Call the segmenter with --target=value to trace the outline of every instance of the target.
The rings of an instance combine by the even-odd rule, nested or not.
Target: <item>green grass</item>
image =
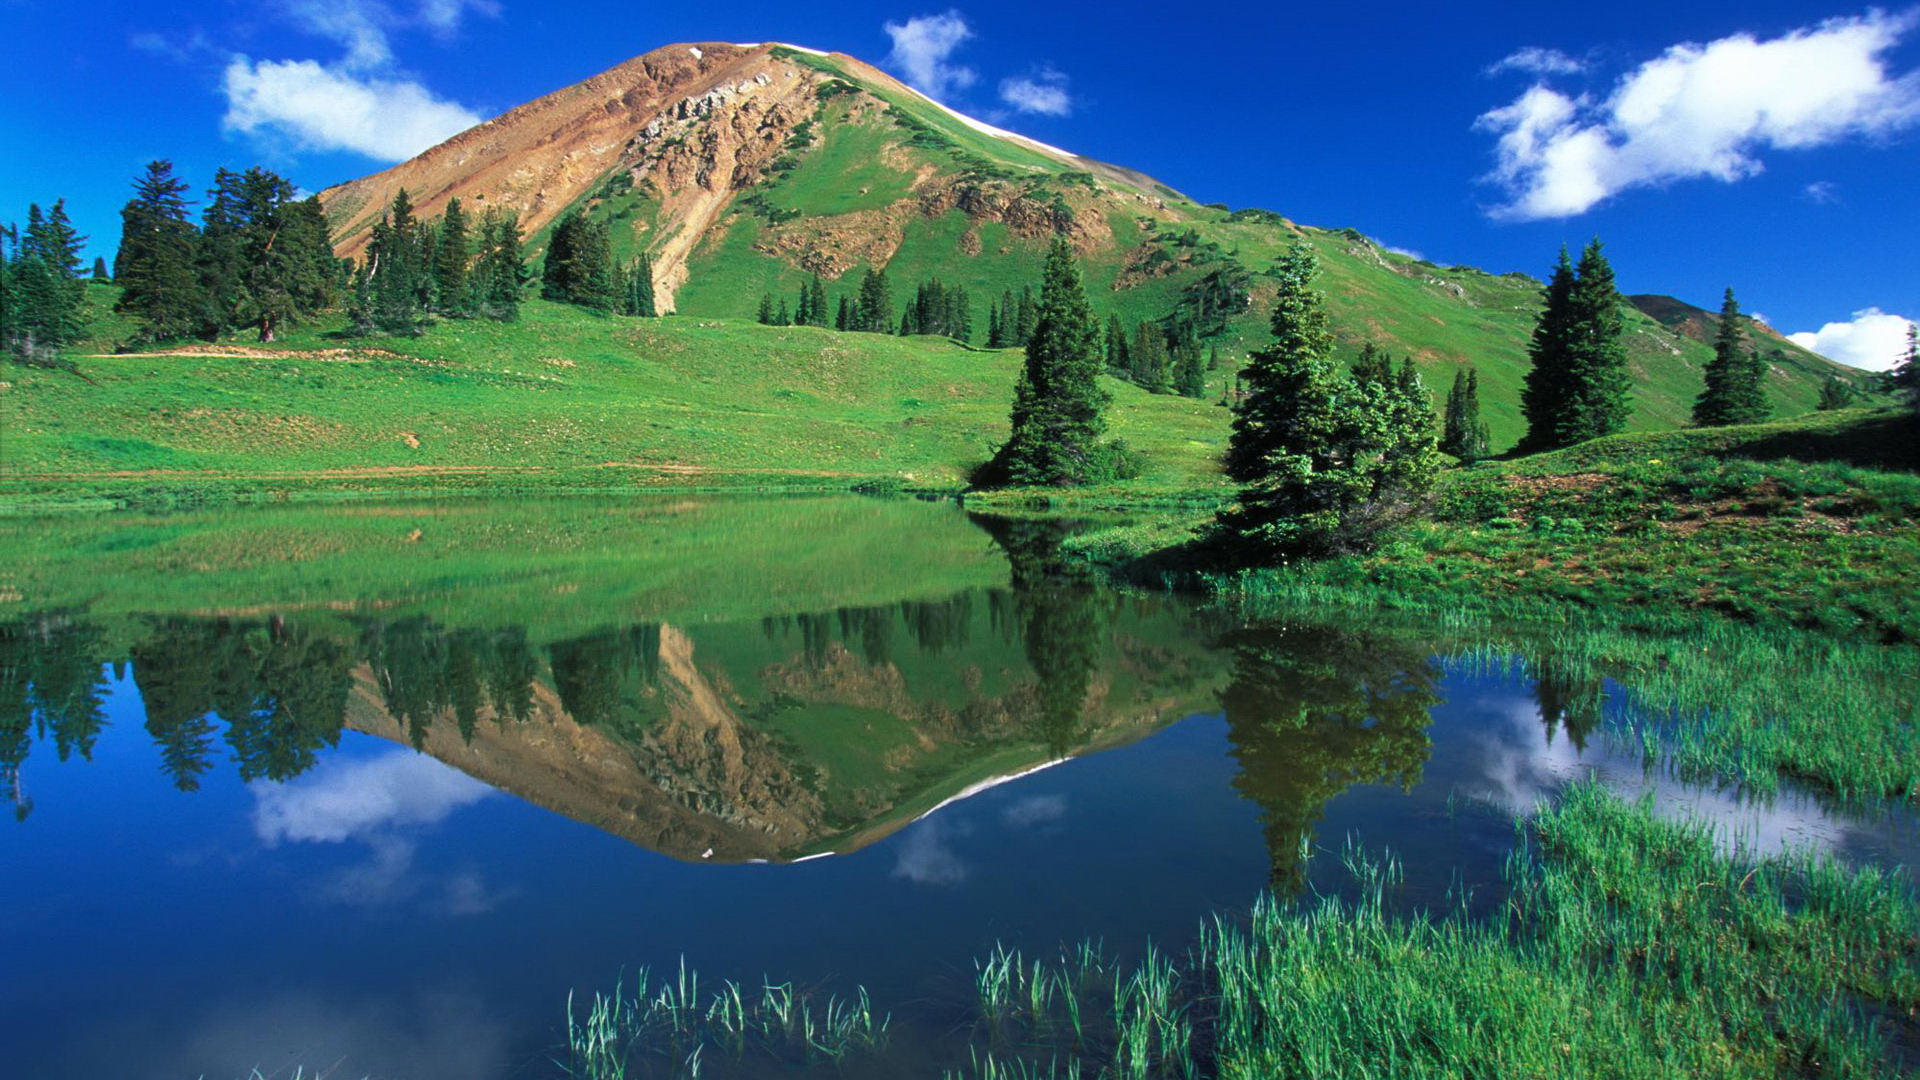
[[[82,361],[91,384],[61,372],[17,369],[0,393],[0,481],[12,506],[72,502],[307,497],[322,494],[779,486],[840,488],[884,477],[909,487],[956,491],[1003,436],[1020,354],[969,349],[941,339],[842,334],[810,328],[771,328],[716,318],[616,319],[531,300],[520,324],[448,320],[415,339],[342,340],[330,320],[290,333],[267,354],[239,357],[105,356]],[[1218,471],[1213,458],[1225,435],[1225,411],[1203,403],[1148,394],[1116,381],[1111,430],[1150,456],[1143,491],[1204,484]]]

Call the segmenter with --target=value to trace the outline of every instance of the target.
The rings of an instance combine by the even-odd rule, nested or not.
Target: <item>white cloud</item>
[[[1414,249],[1388,244],[1381,244],[1385,251],[1418,261],[1427,261],[1423,253]]]
[[[1789,339],[1800,346],[1848,366],[1875,371],[1890,370],[1906,352],[1909,320],[1874,307],[1856,312],[1851,321],[1826,323],[1818,331],[1789,334]]]
[[[1002,101],[1017,111],[1059,117],[1071,115],[1073,102],[1068,90],[1068,77],[1059,71],[1044,67],[1033,75],[1009,78],[1000,82],[999,93]]]
[[[482,121],[479,115],[460,105],[439,99],[417,82],[359,74],[313,61],[255,61],[236,55],[225,72],[225,87],[229,107],[222,124],[227,130],[249,135],[274,134],[290,139],[299,149],[352,151],[380,161],[402,161]]]
[[[967,878],[969,870],[948,843],[942,819],[930,818],[921,821],[911,827],[900,843],[896,855],[896,864],[891,876],[922,885],[950,886],[959,884]]]
[[[1059,821],[1066,815],[1067,801],[1065,795],[1053,794],[1024,797],[1014,802],[1001,813],[1003,824],[1013,828],[1025,828]]]
[[[955,9],[942,14],[914,17],[903,24],[888,22],[883,27],[894,43],[886,63],[901,70],[909,84],[931,97],[944,100],[951,91],[967,88],[976,80],[975,72],[970,68],[949,63],[949,58],[960,45],[974,36],[961,14]]]
[[[1505,188],[1511,201],[1492,212],[1494,217],[1525,220],[1573,216],[1624,190],[1702,176],[1732,182],[1761,172],[1758,149],[1805,149],[1852,137],[1884,135],[1920,119],[1920,72],[1891,77],[1881,57],[1914,25],[1914,17],[1870,12],[1863,16],[1829,21],[1762,42],[1745,32],[1702,45],[1679,44],[1624,78],[1604,100],[1570,96],[1538,83],[1510,104],[1478,117],[1475,129],[1498,134],[1497,166],[1488,178]]]
[[[494,792],[492,788],[436,760],[410,750],[396,750],[377,757],[352,762],[330,757],[297,779],[284,783],[256,782],[249,787],[256,800],[251,822],[257,838],[270,847],[283,841],[339,843],[351,839],[364,839],[396,827],[437,824],[458,808],[483,800]]]
[[[1575,74],[1585,71],[1588,65],[1583,61],[1554,49],[1529,46],[1518,50],[1487,68],[1485,73],[1490,76],[1510,71],[1516,71],[1538,75]]]
[[[227,66],[223,87],[228,106],[222,125],[228,132],[284,138],[296,149],[355,152],[380,161],[402,161],[482,121],[482,117],[464,106],[437,98],[428,88],[396,70],[391,35],[396,29],[418,26],[444,38],[458,29],[468,12],[497,16],[500,7],[492,0],[423,0],[403,12],[380,0],[283,0],[279,6],[300,28],[341,45],[345,54],[330,64],[311,60],[260,60],[235,54]]]
[[[1828,181],[1817,181],[1807,185],[1804,190],[1805,197],[1816,204],[1827,205],[1839,202],[1837,185]]]

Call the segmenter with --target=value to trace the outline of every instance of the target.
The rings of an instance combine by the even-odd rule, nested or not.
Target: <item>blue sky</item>
[[[459,128],[669,42],[778,40],[855,54],[902,74],[955,107],[1073,151],[1145,170],[1202,201],[1271,208],[1308,224],[1352,228],[1437,261],[1544,274],[1558,246],[1603,237],[1627,291],[1668,293],[1710,307],[1731,284],[1747,308],[1841,360],[1884,367],[1920,306],[1920,9],[1791,2],[1437,3],[1179,5],[888,2],[676,4],[475,0],[226,0],[171,4],[0,0],[0,38],[10,45],[0,82],[0,219],[62,195],[99,253],[110,256],[129,180],[146,160],[169,156],[198,188],[217,167],[266,163],[311,190],[373,171]]]

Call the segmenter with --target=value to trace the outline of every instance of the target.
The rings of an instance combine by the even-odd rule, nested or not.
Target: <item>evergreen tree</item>
[[[793,312],[794,323],[801,326],[812,325],[813,313],[811,308],[812,296],[809,284],[803,283],[799,291],[798,301]]]
[[[990,349],[1005,348],[999,304],[990,300],[988,318],[988,329],[986,347]]]
[[[762,325],[774,325],[774,301],[771,293],[764,293],[756,313],[756,321]]]
[[[1907,337],[1907,349],[1899,363],[1888,374],[1888,381],[1895,391],[1907,397],[1910,408],[1920,416],[1920,327],[1909,321]]]
[[[1241,486],[1236,505],[1218,516],[1227,534],[1265,553],[1284,557],[1313,556],[1363,548],[1430,483],[1435,463],[1431,408],[1412,362],[1383,377],[1371,362],[1364,379],[1342,374],[1331,360],[1332,338],[1323,295],[1311,286],[1318,269],[1313,251],[1299,241],[1277,263],[1279,286],[1272,321],[1275,343],[1251,355],[1225,459],[1226,473]]]
[[[8,275],[7,337],[4,346],[16,360],[36,365],[53,363],[58,350],[81,339],[85,333],[85,284],[80,275],[80,250],[85,241],[72,226],[64,207],[64,200],[57,200],[44,214],[38,204],[30,205],[25,232],[11,234],[15,248]]]
[[[576,211],[564,215],[553,231],[542,272],[542,294],[544,298],[606,313],[613,311],[620,297],[614,278],[610,228],[605,221],[591,219]]]
[[[420,236],[426,227],[415,217],[410,197],[404,188],[397,193],[386,214],[374,225],[356,281],[352,315],[355,327],[360,333],[377,332],[401,335],[419,334],[426,317],[425,296],[430,295],[432,274]]]
[[[1528,348],[1532,363],[1522,394],[1522,409],[1529,426],[1521,448],[1530,451],[1561,447],[1618,432],[1623,428],[1630,410],[1620,297],[1597,238],[1586,247],[1577,268],[1570,264],[1564,247],[1551,279],[1543,291],[1543,307]]]
[[[199,233],[188,217],[187,184],[176,177],[168,160],[149,162],[144,173],[134,181],[135,195],[122,210],[122,236],[114,267],[114,278],[124,289],[114,309],[139,321],[141,337],[149,341],[165,341],[188,336],[197,329],[203,308],[196,264]]]
[[[779,301],[778,311],[774,319],[773,325],[783,327],[793,325],[789,309],[784,298]]]
[[[1766,419],[1768,413],[1763,384],[1765,366],[1756,353],[1747,348],[1738,305],[1732,289],[1725,292],[1715,344],[1715,355],[1704,368],[1705,387],[1693,406],[1692,418],[1695,424],[1704,427],[1756,423]]]
[[[654,290],[653,267],[650,255],[643,251],[624,273],[624,297],[620,312],[625,315],[650,318],[658,317]]]
[[[1175,390],[1183,396],[1195,399],[1204,398],[1206,393],[1205,378],[1205,367],[1199,344],[1194,341],[1185,341],[1174,350],[1173,381]]]
[[[1391,381],[1393,373],[1391,356],[1383,349],[1377,349],[1371,341],[1363,344],[1362,350],[1352,368],[1353,378],[1362,385],[1386,384]]]
[[[90,280],[96,283],[110,283],[112,280],[104,257],[96,256],[93,267]]]
[[[1470,367],[1457,370],[1447,403],[1440,449],[1468,464],[1486,457],[1490,454],[1490,429],[1480,418],[1477,394],[1477,371]]]
[[[853,329],[853,315],[850,302],[846,296],[842,295],[839,299],[838,308],[834,325],[836,330],[844,332]]]
[[[890,284],[884,270],[869,268],[863,278],[855,308],[856,315],[854,329],[884,334],[893,331],[895,324]]]
[[[506,323],[517,319],[522,290],[529,280],[523,252],[517,213],[494,208],[482,220],[472,274],[472,287],[477,314]]]
[[[1823,380],[1817,406],[1818,411],[1830,411],[1849,408],[1855,404],[1856,393],[1849,383],[1829,373]]]
[[[474,253],[468,222],[460,200],[456,197],[449,200],[436,231],[432,265],[435,288],[439,309],[442,313],[457,316],[469,314],[473,306],[473,291],[468,280]]]
[[[1107,324],[1104,348],[1104,356],[1108,371],[1116,377],[1127,378],[1131,375],[1127,337],[1123,326],[1117,314],[1110,314]]]
[[[809,318],[807,325],[825,328],[829,326],[831,317],[829,310],[827,296],[824,284],[816,272],[806,287],[806,294],[808,301]]]
[[[1161,392],[1167,388],[1169,360],[1165,335],[1157,325],[1147,322],[1137,323],[1133,342],[1127,350],[1130,379],[1137,385],[1154,392]]]
[[[1023,287],[1019,299],[1011,345],[1024,347],[1032,340],[1037,328],[1039,316],[1039,309],[1035,302],[1031,287]]]
[[[1056,237],[1047,257],[1041,297],[1011,411],[1011,433],[996,462],[1010,483],[1026,485],[1074,485],[1099,479],[1106,468],[1098,440],[1104,429],[1104,411],[1111,398],[1097,382],[1102,365],[1100,329],[1083,289],[1079,267],[1065,238]]]

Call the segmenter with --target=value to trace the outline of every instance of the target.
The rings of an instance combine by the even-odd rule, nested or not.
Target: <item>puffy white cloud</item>
[[[1572,216],[1623,190],[1700,176],[1733,182],[1762,171],[1759,148],[1805,149],[1853,137],[1883,135],[1920,119],[1920,73],[1891,76],[1882,57],[1915,24],[1913,15],[1891,16],[1875,11],[1859,17],[1831,20],[1763,42],[1744,32],[1703,45],[1678,44],[1625,77],[1604,100],[1570,96],[1539,83],[1511,103],[1480,116],[1475,129],[1498,134],[1497,165],[1488,178],[1506,189],[1510,201],[1493,211],[1494,217],[1525,220]]]
[[[361,75],[343,68],[326,66],[314,61],[256,61],[236,55],[226,69],[224,87],[229,107],[222,123],[227,130],[250,135],[278,134],[303,149],[352,151],[382,161],[402,161],[478,123],[483,117],[458,104],[437,98],[421,84],[403,79]]]
[[[1851,321],[1826,323],[1818,331],[1791,333],[1788,338],[1798,345],[1849,366],[1874,371],[1890,370],[1906,352],[1909,319],[1872,307],[1855,313]]]
[[[328,64],[312,60],[260,60],[236,54],[226,68],[223,89],[229,105],[222,124],[227,131],[256,136],[279,136],[297,149],[352,151],[384,162],[406,159],[481,121],[482,117],[464,106],[437,98],[428,88],[396,71],[390,34],[402,27],[423,27],[441,37],[456,31],[469,12],[497,16],[500,7],[492,0],[424,0],[401,11],[382,0],[281,0],[280,9],[302,29],[340,44],[345,54]]]
[[[908,83],[932,98],[943,99],[952,91],[966,88],[975,81],[976,75],[971,68],[950,63],[949,58],[965,42],[975,35],[958,10],[950,10],[942,14],[915,17],[904,23],[887,22],[883,27],[894,43],[886,62],[903,72]]]
[[[1835,203],[1839,200],[1837,185],[1828,181],[1817,181],[1807,185],[1804,190],[1805,197],[1816,204],[1827,205]]]
[[[1072,114],[1073,102],[1068,90],[1068,76],[1052,68],[1044,68],[1032,75],[1009,78],[1000,82],[999,91],[1001,100],[1018,112],[1064,117]]]
[[[339,842],[381,834],[395,827],[437,824],[458,808],[480,801],[494,792],[492,788],[432,758],[409,750],[396,750],[373,758],[353,761],[330,758],[297,779],[284,783],[257,782],[249,787],[256,800],[251,822],[256,836],[270,847],[281,842]]]
[[[1574,74],[1585,71],[1588,66],[1586,62],[1554,49],[1529,46],[1518,50],[1487,68],[1485,73],[1490,76],[1515,71],[1537,75]]]

